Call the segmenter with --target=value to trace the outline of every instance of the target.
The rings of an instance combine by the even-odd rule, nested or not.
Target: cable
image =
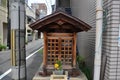
[[[8,23],[7,27],[8,27],[7,40],[7,45],[9,48],[10,49],[11,49],[10,42],[10,15],[9,10],[10,12],[9,7],[9,0],[7,0],[7,8],[8,10],[7,15],[8,13],[7,19]]]
[[[19,34],[18,40],[19,48],[18,46],[19,50],[19,60],[18,71],[18,79],[20,80],[20,72],[21,60],[21,53],[20,49],[21,50],[20,46],[21,48],[20,43],[20,4],[18,8],[18,12],[19,16],[18,14],[19,20],[18,18],[19,22],[18,20],[19,24],[18,23],[19,30],[18,28],[19,31],[18,36]]]

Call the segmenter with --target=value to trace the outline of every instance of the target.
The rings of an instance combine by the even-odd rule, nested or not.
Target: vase
[[[63,75],[63,70],[55,70],[54,73],[56,75]]]

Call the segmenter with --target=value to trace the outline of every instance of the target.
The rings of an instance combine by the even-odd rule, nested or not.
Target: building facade
[[[27,3],[26,3],[25,7],[26,13],[26,43],[36,39],[37,37],[37,31],[34,31],[28,26],[37,19],[35,19],[36,15],[35,10],[29,7]]]
[[[0,44],[6,45],[7,47],[7,31],[8,33],[7,24],[7,0],[0,0]]]
[[[47,7],[45,3],[32,3],[31,6],[31,8],[35,10],[36,14],[36,19],[40,19],[46,16],[47,16]],[[38,38],[43,38],[43,34],[39,32],[38,33]]]
[[[58,12],[60,8],[61,9],[68,14],[72,15],[70,14],[72,14],[70,6],[70,0],[56,0],[56,4],[55,8],[56,10],[54,11],[58,10]]]
[[[99,80],[120,80],[120,0],[103,0],[103,32],[103,36],[101,36],[102,41],[101,46],[102,44],[102,57],[101,71],[101,79]],[[94,60],[95,50],[96,26],[96,0],[70,0],[70,6],[72,13],[72,15],[78,18],[79,18],[90,25],[91,27],[92,25],[92,29],[86,33],[85,32],[79,33],[78,34],[77,46],[79,55],[83,56],[84,57],[87,64],[92,71],[91,73],[93,74],[94,66]],[[56,0],[56,2],[62,1],[64,0]],[[56,3],[56,5],[60,5],[62,3]],[[69,1],[68,2],[69,4]]]
[[[0,44],[2,44],[6,46],[8,45],[7,40],[9,39],[10,41],[10,35],[8,35],[8,24],[7,26],[8,22],[7,19],[8,15],[7,6],[7,0],[0,0]],[[35,35],[36,34],[38,33],[35,32],[34,31],[32,36],[32,28],[31,30],[28,25],[34,21],[35,21],[35,11],[26,4],[28,3],[24,3],[27,5],[25,5],[26,13],[26,42],[34,40],[32,39],[37,37]],[[10,16],[10,10],[9,12],[9,18]],[[10,9],[10,4],[9,6],[9,11]],[[11,1],[8,3],[11,4]],[[33,34],[34,36],[36,37],[33,37]]]
[[[47,14],[47,7],[45,3],[33,3],[32,2],[31,7],[37,11],[35,12],[39,12],[39,17],[35,17],[38,19],[40,19],[46,16]]]
[[[120,48],[119,44],[120,42],[119,38],[120,30],[120,1],[118,0],[103,0],[103,12],[104,10],[103,19],[103,32],[102,43],[101,42],[102,48],[102,56],[101,73],[101,80],[120,80]],[[72,12],[74,16],[78,17],[92,26],[92,30],[87,33],[82,33],[78,34],[78,50],[80,55],[84,55],[88,64],[88,66],[91,66],[91,68],[94,68],[93,65],[95,50],[95,36],[96,30],[95,26],[96,20],[95,14],[96,16],[96,0],[71,0],[71,4]]]
[[[102,65],[103,65],[102,67],[101,80],[120,80],[120,44],[119,46],[120,40],[120,0],[103,0],[104,17],[103,22],[104,26],[103,24],[103,39],[102,37],[103,41],[102,39],[103,44],[102,51],[103,56],[102,57]]]

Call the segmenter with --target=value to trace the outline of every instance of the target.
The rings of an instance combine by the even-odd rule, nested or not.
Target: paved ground
[[[38,51],[37,53],[32,56],[32,57],[27,60],[27,75],[28,79],[26,80],[31,80],[34,75],[38,69],[40,65],[42,62],[42,56]],[[4,51],[0,52],[0,76],[2,74],[9,69],[10,69],[11,65],[10,64],[10,50],[6,51]],[[30,55],[32,53],[41,47],[43,43],[43,40],[39,39],[39,40],[34,41],[27,44],[26,47],[26,56]],[[11,74],[10,73],[1,80],[11,80]]]

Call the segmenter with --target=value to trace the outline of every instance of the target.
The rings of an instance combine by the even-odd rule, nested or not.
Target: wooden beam
[[[73,36],[73,34],[71,33],[49,33],[46,35],[50,36],[54,36],[52,37],[56,36],[59,37],[57,36],[61,36],[64,37],[62,36],[66,37],[64,36],[70,37],[68,36]]]
[[[74,35],[73,46],[73,68],[76,68],[76,38],[77,36],[75,32],[74,31]]]
[[[43,58],[43,65],[46,66],[47,60],[46,62],[47,58],[47,33],[45,32],[43,33],[44,37],[44,45]]]

